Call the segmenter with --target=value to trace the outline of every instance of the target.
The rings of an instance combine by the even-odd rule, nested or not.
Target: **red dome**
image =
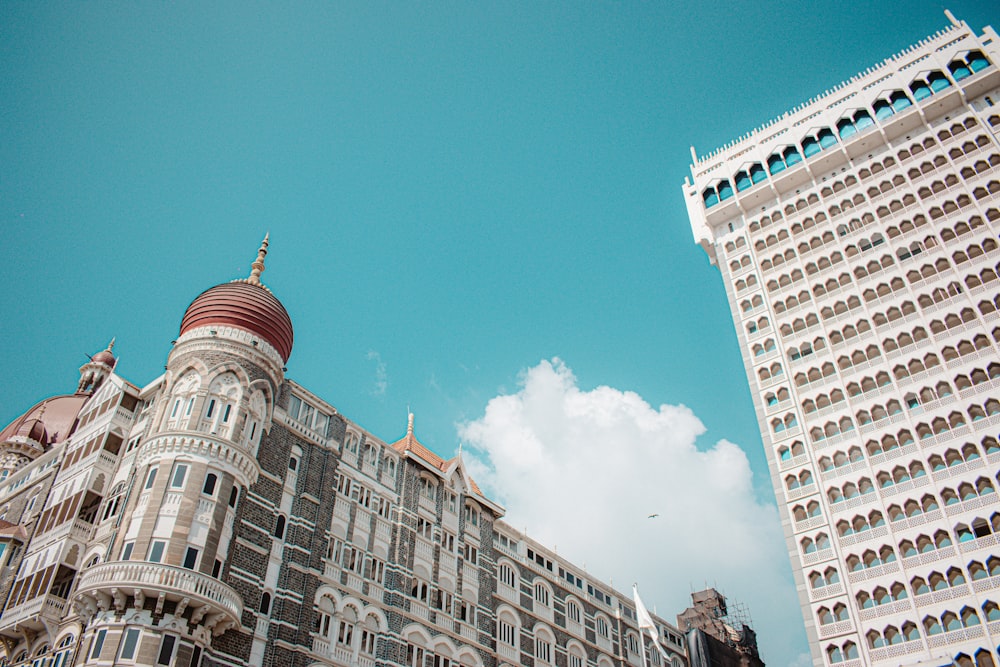
[[[116,363],[116,359],[110,350],[104,350],[94,355],[91,359],[93,363],[101,363],[113,368]]]
[[[88,398],[87,396],[74,395],[70,396],[59,396],[47,399],[35,405],[20,417],[12,422],[0,432],[0,444],[18,435],[33,437],[39,434],[39,427],[45,434],[46,439],[54,443],[63,441],[72,433],[78,413]]]
[[[181,335],[194,328],[214,324],[234,327],[259,335],[274,347],[286,363],[289,358],[293,343],[293,330],[291,321],[282,303],[264,287],[243,281],[235,281],[218,285],[205,291],[194,300],[185,312],[180,328]]]

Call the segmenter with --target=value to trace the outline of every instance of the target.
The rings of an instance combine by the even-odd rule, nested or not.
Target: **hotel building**
[[[654,667],[686,667],[685,635],[658,617],[662,654],[639,629],[632,600],[501,520],[504,509],[482,493],[459,456],[445,460],[417,441],[412,418],[403,437],[392,443],[381,440],[284,375],[293,344],[292,322],[280,301],[260,281],[268,245],[266,238],[248,278],[218,285],[197,296],[185,312],[162,376],[141,387],[119,377],[112,343],[82,366],[76,392],[39,401],[0,433],[0,666],[63,667],[70,665],[356,667],[494,667],[501,665],[569,667],[640,667],[646,661]]]
[[[978,34],[948,13],[949,26],[704,157],[696,156],[683,188],[694,237],[722,275],[746,368],[815,665],[996,664],[1000,630],[1000,296],[1000,41],[991,27]]]

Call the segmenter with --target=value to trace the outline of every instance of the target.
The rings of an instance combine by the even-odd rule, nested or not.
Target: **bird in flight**
[[[658,512],[653,514],[649,514],[647,518],[655,518],[659,516]]]

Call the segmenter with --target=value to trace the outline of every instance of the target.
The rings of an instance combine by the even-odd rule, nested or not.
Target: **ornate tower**
[[[242,596],[220,580],[232,537],[235,512],[243,491],[256,481],[261,471],[255,456],[263,433],[270,429],[275,397],[283,380],[283,368],[292,350],[293,328],[285,308],[260,281],[268,245],[266,236],[248,278],[214,286],[197,297],[186,310],[156,400],[148,430],[136,449],[131,489],[108,561],[88,569],[81,578],[75,600],[80,613],[88,623],[79,659],[121,662],[144,665],[165,664],[184,666],[196,663],[215,637],[241,624]]]

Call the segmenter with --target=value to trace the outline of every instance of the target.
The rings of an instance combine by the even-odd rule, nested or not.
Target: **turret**
[[[261,475],[256,455],[262,434],[270,428],[273,406],[292,347],[293,333],[291,321],[280,301],[260,281],[269,242],[265,236],[248,277],[212,287],[195,298],[182,317],[179,335],[170,354],[148,433],[135,451],[133,488],[107,562],[90,568],[81,578],[76,599],[81,615],[90,620],[90,634],[129,632],[124,625],[144,624],[143,641],[153,646],[171,636],[202,650],[210,646],[213,637],[241,624],[242,596],[220,580],[232,538],[237,506],[245,489]]]

